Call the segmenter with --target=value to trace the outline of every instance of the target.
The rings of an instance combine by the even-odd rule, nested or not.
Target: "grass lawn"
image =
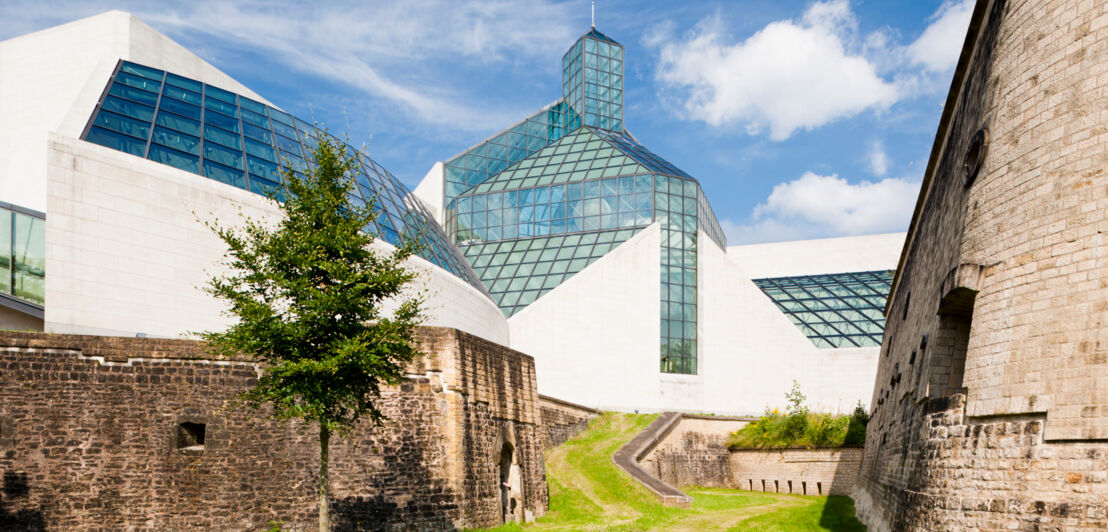
[[[546,453],[547,479],[550,492],[550,511],[531,525],[510,524],[488,530],[499,531],[591,530],[635,531],[646,530],[691,531],[815,531],[852,532],[866,530],[854,517],[853,502],[847,497],[820,497],[765,493],[715,488],[685,487],[685,491],[693,497],[692,509],[664,507],[654,495],[612,463],[611,455],[655,419],[657,415],[642,415],[607,413],[590,423],[589,431]]]

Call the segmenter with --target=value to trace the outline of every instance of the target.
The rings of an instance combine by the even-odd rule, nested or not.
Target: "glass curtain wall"
[[[567,131],[582,125],[614,130],[623,130],[623,46],[594,29],[576,42],[563,57],[563,98],[576,113],[567,124]]]
[[[624,50],[621,45],[593,28],[574,43],[562,57],[562,99],[557,106],[563,129],[554,130],[557,117],[545,110],[477,145],[446,163],[444,200],[447,232],[454,237],[506,315],[511,316],[651,223],[658,222],[661,227],[659,298],[660,302],[660,355],[662,372],[695,374],[697,370],[697,230],[702,229],[721,248],[727,247],[725,237],[698,183],[685,172],[648,150],[623,127]],[[542,135],[543,128],[556,134]]]
[[[130,62],[121,61],[86,130],[85,140],[194,173],[259,194],[274,193],[281,196],[282,170],[286,167],[301,175],[312,166],[311,157],[318,143],[316,135],[323,134],[312,125],[270,106],[198,81]],[[372,201],[379,217],[367,229],[395,246],[410,238],[421,243],[419,255],[458,276],[480,290],[486,290],[460,252],[427,211],[391,173],[350,146],[330,137],[358,161],[355,192],[351,200],[364,205]]]
[[[44,305],[45,295],[45,219],[8,209],[0,208],[0,292],[40,306]]]
[[[564,125],[567,107],[562,101],[558,101],[511,127],[495,135],[449,160],[444,164],[444,204],[448,204],[461,194],[562,137],[565,131]]]

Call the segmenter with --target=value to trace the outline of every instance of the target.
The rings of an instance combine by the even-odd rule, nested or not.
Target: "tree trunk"
[[[318,478],[319,510],[319,532],[330,532],[329,493],[328,465],[329,455],[329,430],[321,423],[320,430],[320,466]]]

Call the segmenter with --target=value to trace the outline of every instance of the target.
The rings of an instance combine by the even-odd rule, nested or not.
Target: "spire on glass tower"
[[[623,130],[623,46],[599,31],[594,27],[575,42],[563,57],[563,98],[570,110],[566,115],[566,132],[571,131],[582,125],[586,125],[619,132]]]

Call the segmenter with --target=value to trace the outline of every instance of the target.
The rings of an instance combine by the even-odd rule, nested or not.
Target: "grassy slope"
[[[664,507],[653,494],[615,466],[610,457],[618,448],[644,429],[657,416],[608,413],[593,421],[588,431],[546,453],[547,477],[550,493],[550,512],[535,523],[524,527],[512,523],[493,529],[498,532],[544,530],[660,530],[704,532],[711,530],[791,531],[817,531],[852,532],[865,530],[853,517],[853,504],[849,498],[800,496],[751,492],[714,488],[685,488],[695,498],[691,509]]]

